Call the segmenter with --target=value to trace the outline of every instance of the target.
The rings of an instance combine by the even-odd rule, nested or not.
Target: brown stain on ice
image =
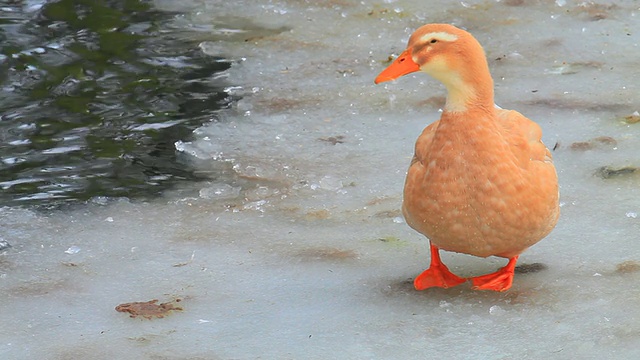
[[[67,279],[40,279],[42,280],[27,281],[3,291],[3,293],[16,297],[28,297],[43,296],[62,291],[70,290],[74,290],[75,288],[74,282],[70,281]]]
[[[550,39],[543,40],[541,43],[542,47],[546,48],[549,47],[557,47],[561,45],[563,45],[563,39],[559,38],[548,38]]]
[[[634,124],[640,122],[640,115],[632,114],[623,117],[623,122],[627,123],[628,124]]]
[[[569,11],[581,15],[590,21],[596,21],[606,19],[612,17],[612,11],[617,10],[619,7],[615,4],[602,4],[590,1],[586,2],[581,2],[576,6]]]
[[[637,174],[639,167],[629,166],[620,167],[610,166],[602,166],[595,171],[595,175],[604,179],[608,179],[625,177]]]
[[[308,261],[334,261],[338,260],[342,261],[355,259],[359,256],[354,250],[348,249],[342,249],[331,247],[311,247],[299,250],[293,253],[294,257]]]
[[[590,150],[598,148],[612,148],[617,146],[617,142],[614,138],[607,136],[601,136],[585,141],[575,142],[570,145],[570,149],[576,151],[583,151]]]
[[[360,216],[365,216],[370,219],[375,218],[390,218],[401,217],[402,213],[400,207],[401,200],[398,197],[385,196],[375,197],[365,203],[365,206],[352,210],[346,212]]]
[[[640,272],[640,263],[636,261],[632,260],[628,260],[620,263],[616,265],[616,269],[615,272],[620,274],[624,274],[635,273]]]
[[[261,110],[268,114],[280,113],[296,109],[315,106],[318,104],[318,99],[306,97],[305,99],[303,96],[296,98],[291,98],[277,97],[269,98],[257,99],[256,104]]]
[[[332,144],[333,145],[341,144],[345,142],[345,136],[343,135],[335,135],[337,136],[323,137],[319,138],[316,140]]]
[[[385,210],[377,212],[373,215],[373,217],[378,218],[392,218],[401,217],[402,213],[400,209],[395,209],[391,210]]]
[[[502,2],[502,3],[507,6],[517,7],[520,6],[524,6],[531,3],[531,1],[519,0],[506,0]]]
[[[175,299],[174,301],[157,304],[158,300],[154,299],[146,302],[138,302],[124,303],[115,307],[116,312],[121,312],[128,313],[131,318],[141,317],[150,320],[153,318],[163,318],[172,311],[181,311],[184,309],[173,305],[181,301],[181,299]]]
[[[439,108],[444,107],[444,106],[446,102],[446,97],[444,96],[433,96],[431,97],[430,97],[425,100],[420,101],[416,104],[418,107],[422,107]]]
[[[376,197],[366,203],[366,206],[372,206],[382,204],[391,201],[399,201],[395,198],[394,198],[387,196],[383,196],[381,197]]]
[[[600,111],[618,111],[621,109],[629,107],[629,104],[617,103],[595,103],[587,100],[556,97],[551,97],[549,98],[544,98],[524,101],[520,101],[521,104],[532,106],[541,106],[554,109],[569,110],[573,110],[577,108],[587,111],[591,111],[595,112]]]
[[[313,210],[307,211],[305,215],[305,219],[310,220],[323,220],[327,219],[331,217],[331,213],[328,210],[324,209],[321,209],[317,210]]]

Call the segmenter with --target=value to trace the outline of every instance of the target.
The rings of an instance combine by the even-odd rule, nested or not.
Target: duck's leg
[[[514,271],[518,257],[519,256],[510,257],[508,264],[504,267],[493,273],[471,278],[474,290],[482,290],[505,291],[511,287],[514,275]]]
[[[430,267],[415,278],[414,283],[416,290],[424,290],[431,287],[438,287],[447,288],[456,286],[467,281],[467,279],[459,277],[451,272],[442,262],[439,255],[439,249],[430,243],[431,259]]]

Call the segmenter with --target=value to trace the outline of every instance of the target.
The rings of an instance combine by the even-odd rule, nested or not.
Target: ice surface
[[[82,208],[50,213],[14,208],[0,208],[1,237],[13,246],[0,252],[0,359],[566,359],[640,359],[639,227],[640,193],[640,173],[632,171],[605,179],[594,174],[600,167],[640,167],[640,124],[623,121],[640,108],[638,2],[518,1],[417,1],[258,1],[157,0],[158,8],[190,12],[174,23],[206,53],[233,59],[235,64],[222,77],[242,99],[221,121],[196,130],[194,141],[175,144],[184,157],[216,177],[149,203],[99,198]],[[372,81],[391,55],[400,53],[413,29],[427,22],[447,22],[470,29],[485,47],[496,84],[496,101],[502,108],[515,108],[540,124],[553,152],[561,183],[562,214],[556,230],[521,256],[521,264],[544,263],[546,270],[517,274],[512,289],[505,293],[471,291],[469,286],[416,292],[410,281],[428,265],[428,242],[399,219],[402,187],[415,139],[425,125],[438,118],[444,95],[443,87],[422,73],[377,86]],[[113,309],[120,303],[158,299],[160,303],[180,298],[183,310],[155,320],[133,319]],[[444,253],[443,260],[459,275],[483,274],[504,265],[505,260]],[[603,136],[615,139],[616,147],[598,146],[588,149],[570,145]]]

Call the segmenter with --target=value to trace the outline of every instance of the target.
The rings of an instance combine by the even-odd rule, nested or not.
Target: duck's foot
[[[467,279],[459,277],[451,272],[441,261],[438,253],[439,249],[433,245],[431,245],[431,263],[430,267],[415,278],[414,283],[415,290],[424,290],[428,288],[435,287],[450,288],[461,284],[467,281]]]
[[[450,288],[461,284],[467,281],[465,278],[462,278],[450,272],[447,267],[443,265],[442,267],[431,267],[423,272],[415,278],[414,283],[415,290],[424,290],[428,288],[435,287]]]
[[[474,290],[485,290],[500,291],[500,292],[508,290],[512,285],[514,275],[514,271],[518,256],[510,257],[508,264],[504,267],[493,273],[471,278],[472,284]]]

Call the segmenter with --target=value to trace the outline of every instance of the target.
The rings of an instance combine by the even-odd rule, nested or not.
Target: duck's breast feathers
[[[416,141],[414,157],[412,161],[412,165],[416,161],[422,161],[427,158],[429,152],[433,141],[434,136],[438,127],[439,121],[435,121],[424,129],[423,131]]]

